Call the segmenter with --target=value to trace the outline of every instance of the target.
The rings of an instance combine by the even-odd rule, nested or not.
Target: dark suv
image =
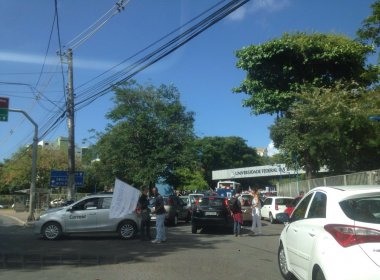
[[[194,205],[192,212],[191,225],[191,229],[192,233],[197,233],[198,228],[213,227],[218,226],[230,228],[232,231],[233,227],[233,220],[228,209],[228,205],[229,201],[225,197],[215,196],[204,196],[199,200],[198,204]]]

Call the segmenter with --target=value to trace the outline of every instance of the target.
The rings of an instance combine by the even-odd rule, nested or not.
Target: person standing
[[[154,203],[154,211],[156,215],[156,236],[154,240],[152,240],[152,243],[158,243],[165,242],[166,240],[165,218],[166,211],[164,207],[164,201],[163,197],[159,193],[156,187],[155,186],[152,190],[153,194],[155,198]]]
[[[241,236],[241,226],[243,222],[241,206],[241,203],[239,198],[239,194],[236,194],[235,198],[233,198],[231,208],[231,214],[233,218],[234,223],[234,227],[233,229],[235,237],[240,236]]]
[[[257,189],[256,188],[253,190],[252,209],[252,225],[251,230],[253,234],[261,235],[262,234],[261,227],[262,229],[261,218],[261,203],[259,197],[259,193]]]
[[[140,237],[142,241],[149,240],[151,240],[150,225],[151,220],[150,217],[150,213],[148,196],[149,188],[145,186],[141,187],[142,194],[139,199],[138,204],[138,208],[141,216],[140,231]]]

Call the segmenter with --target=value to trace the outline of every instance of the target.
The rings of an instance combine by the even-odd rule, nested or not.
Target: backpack
[[[241,211],[241,207],[240,207],[238,198],[233,198],[232,204],[231,206],[231,210],[233,213],[237,213]]]

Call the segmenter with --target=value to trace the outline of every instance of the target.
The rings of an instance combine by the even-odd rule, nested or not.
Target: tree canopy
[[[263,44],[250,46],[237,51],[236,55],[238,59],[237,67],[245,70],[247,74],[240,86],[234,89],[235,92],[248,94],[249,98],[244,101],[244,105],[251,108],[254,114],[272,114],[283,115],[296,99],[295,92],[300,85],[309,84],[321,87],[332,86],[337,82],[354,82],[359,85],[367,85],[371,83],[366,75],[365,58],[371,52],[372,48],[341,35],[315,33],[311,34],[301,33],[285,34],[280,38],[272,40]]]
[[[378,47],[380,47],[380,0],[376,0],[371,6],[372,10],[372,14],[365,19],[362,26],[357,32],[357,34],[362,41],[363,43],[372,44]]]
[[[230,136],[232,137],[206,137],[196,140],[196,145],[200,162],[203,170],[204,170],[206,180],[211,187],[212,185],[212,171],[217,170],[234,168],[254,166],[261,164],[261,159],[257,153],[256,149],[247,146],[246,141],[239,137]]]
[[[371,114],[379,114],[380,91],[373,91],[357,90],[353,91],[338,85],[335,89],[316,88],[307,88],[297,96],[298,102],[294,103],[289,110],[289,118],[279,118],[271,128],[271,137],[276,144],[284,154],[288,165],[297,168],[296,164],[302,166],[311,173],[316,174],[321,167],[327,166],[332,173],[342,173],[353,171],[369,170],[379,168],[380,148],[380,129],[379,125],[368,120]]]
[[[151,85],[143,86],[134,81],[130,81],[115,89],[115,107],[106,115],[112,122],[100,137],[97,146],[102,165],[109,177],[110,184],[118,177],[128,182],[136,184],[153,184],[159,179],[170,180],[177,168],[192,164],[192,154],[189,148],[194,138],[193,128],[194,116],[193,112],[187,112],[185,107],[180,102],[178,89],[173,86],[161,85],[157,87]]]

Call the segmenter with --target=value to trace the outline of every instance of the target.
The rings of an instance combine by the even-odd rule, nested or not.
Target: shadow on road
[[[218,242],[231,242],[232,235],[229,230],[209,229],[205,229],[196,234],[191,234],[189,224],[180,224],[175,227],[167,227],[167,233],[168,241],[160,244],[153,244],[148,241],[141,241],[137,238],[132,240],[120,240],[117,235],[112,235],[99,234],[88,236],[75,235],[67,236],[57,241],[46,241],[33,234],[32,227],[16,226],[0,227],[0,269],[11,269],[34,270],[46,268],[53,266],[73,266],[77,267],[86,266],[95,266],[113,264],[136,262],[150,262],[154,258],[181,250],[195,249],[202,250],[208,250],[213,249]],[[152,233],[156,232],[153,227]]]

